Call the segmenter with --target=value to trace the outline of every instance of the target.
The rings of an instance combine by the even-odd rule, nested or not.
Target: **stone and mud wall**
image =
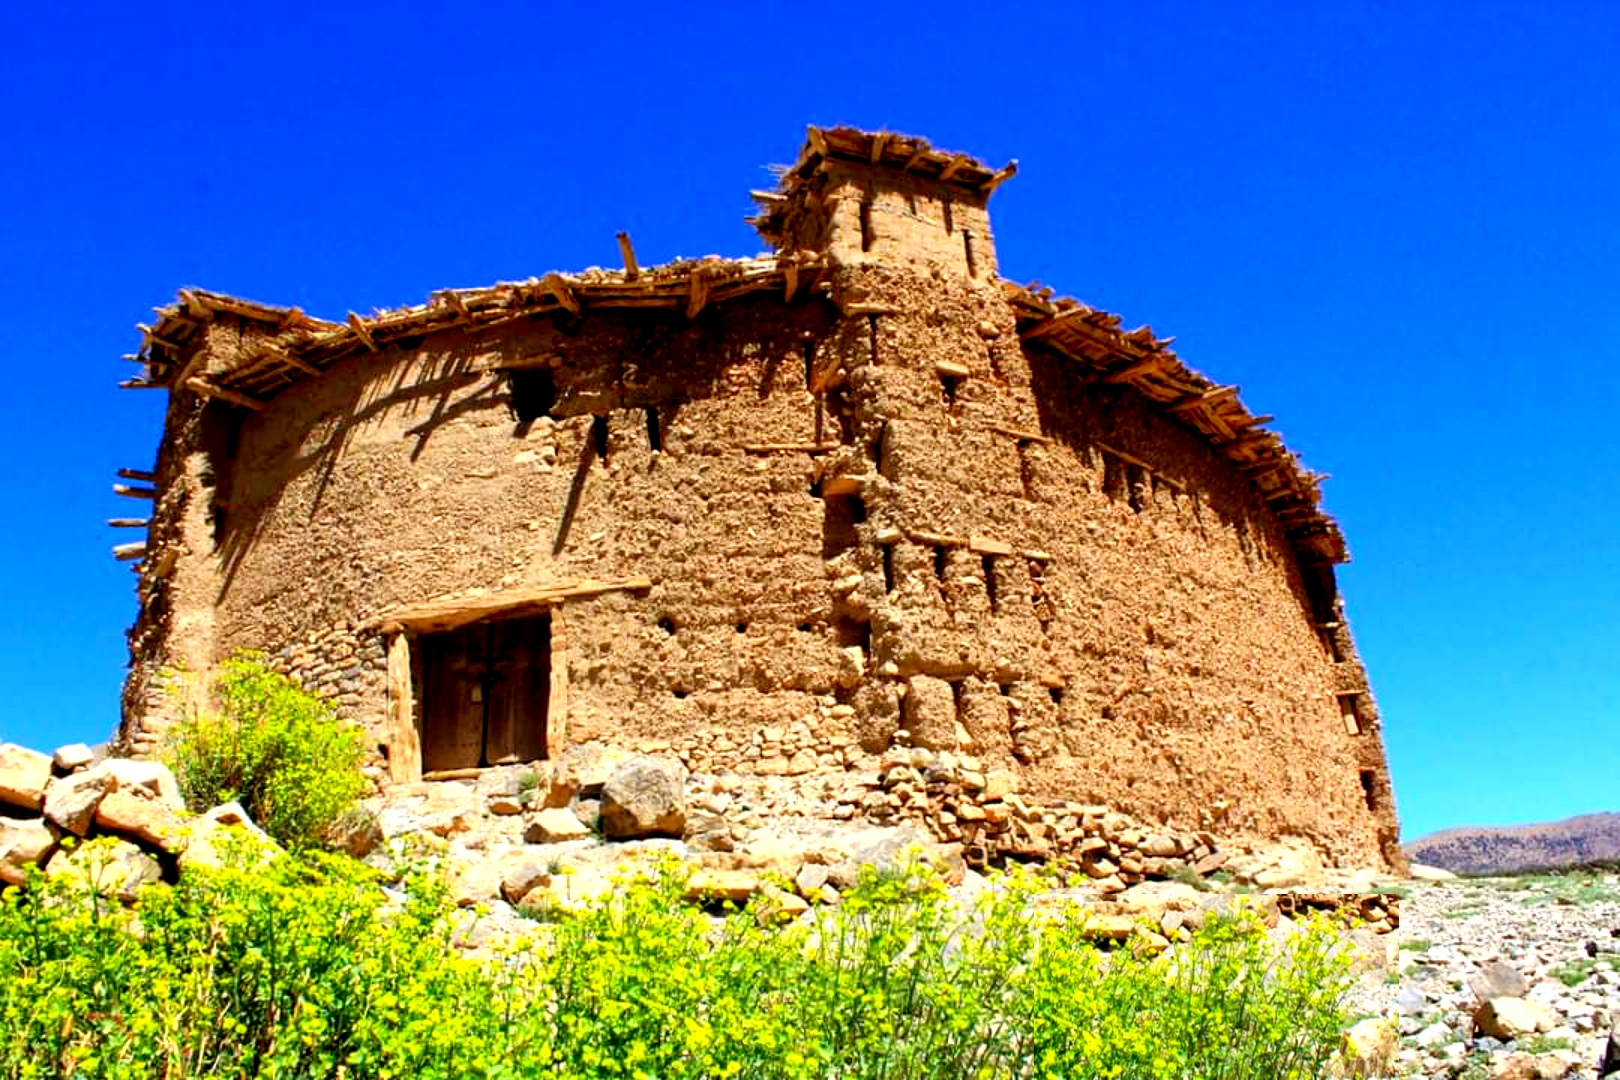
[[[760,292],[686,314],[668,311],[555,312],[473,332],[453,327],[349,357],[251,412],[177,391],[162,454],[149,560],[168,560],[134,633],[126,742],[148,749],[164,713],[153,672],[176,662],[197,673],[235,649],[259,649],[376,733],[380,756],[403,754],[390,696],[388,611],[452,594],[496,599],[561,580],[637,583],[551,605],[551,746],[595,740],[679,754],[694,771],[790,776],[877,768],[892,746],[961,753],[1011,774],[1027,797],[1109,807],[1143,821],[1234,836],[1297,836],[1341,863],[1396,861],[1393,812],[1375,711],[1326,566],[1304,566],[1252,484],[1202,439],[1127,388],[1105,384],[1037,341],[1023,342],[1000,284],[984,201],[845,163],[789,216],[792,246],[828,252],[833,269],[792,301]],[[424,725],[420,657],[413,654],[411,718]]]

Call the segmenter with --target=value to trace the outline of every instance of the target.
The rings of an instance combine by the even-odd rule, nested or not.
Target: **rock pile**
[[[226,835],[238,829],[270,844],[237,805],[228,804],[199,817],[186,812],[177,782],[167,768],[157,762],[110,758],[97,762],[93,753],[82,745],[66,746],[50,755],[6,743],[0,746],[0,885],[22,885],[32,869],[43,869],[47,877],[75,877],[105,893],[129,901],[147,881],[173,880],[189,865],[219,866]]]

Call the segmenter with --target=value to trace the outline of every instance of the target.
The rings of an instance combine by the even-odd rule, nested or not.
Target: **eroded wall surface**
[[[795,244],[829,252],[838,264],[822,291],[792,301],[764,293],[710,306],[690,319],[677,312],[557,313],[474,334],[452,329],[349,358],[251,414],[179,394],[169,420],[164,481],[178,494],[165,519],[183,540],[161,617],[147,617],[125,706],[138,733],[159,713],[144,693],[157,660],[182,657],[201,667],[240,648],[263,649],[377,734],[380,752],[391,753],[385,636],[377,615],[448,593],[518,591],[561,579],[650,579],[651,587],[568,601],[554,610],[553,664],[560,670],[565,739],[675,748],[695,769],[798,774],[852,768],[897,741],[969,750],[993,767],[1015,768],[1030,792],[1111,806],[1141,819],[1244,836],[1302,835],[1342,862],[1392,858],[1395,821],[1374,708],[1326,567],[1303,568],[1251,483],[1201,439],[1129,390],[1100,383],[1060,355],[1021,341],[998,281],[984,201],[853,166],[831,169],[795,220]],[[214,436],[202,418],[223,409],[232,419]]]

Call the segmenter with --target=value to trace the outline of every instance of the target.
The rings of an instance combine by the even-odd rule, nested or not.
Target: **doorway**
[[[422,693],[422,768],[427,773],[539,760],[546,756],[546,731],[550,687],[551,617],[483,621],[448,632],[424,634],[421,638],[423,684]]]

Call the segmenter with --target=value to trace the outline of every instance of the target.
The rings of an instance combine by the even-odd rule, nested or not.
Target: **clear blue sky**
[[[1325,503],[1343,521],[1355,559],[1340,576],[1383,711],[1406,836],[1457,823],[1528,821],[1620,806],[1620,446],[1615,338],[1620,337],[1620,4],[1372,3],[1010,6],[977,3],[492,5],[109,4],[13,5],[0,81],[0,298],[4,453],[14,505],[3,538],[11,611],[0,628],[0,736],[39,746],[105,737],[115,724],[134,589],[103,519],[135,508],[109,493],[115,468],[152,463],[163,395],[114,389],[151,309],[191,283],[329,315],[423,300],[430,290],[616,263],[615,230],[629,229],[643,260],[757,252],[745,194],[796,153],[806,122],[886,127],[1023,168],[992,203],[1004,274],[1041,281],[1176,337],[1184,359],[1243,393],[1329,481]]]

